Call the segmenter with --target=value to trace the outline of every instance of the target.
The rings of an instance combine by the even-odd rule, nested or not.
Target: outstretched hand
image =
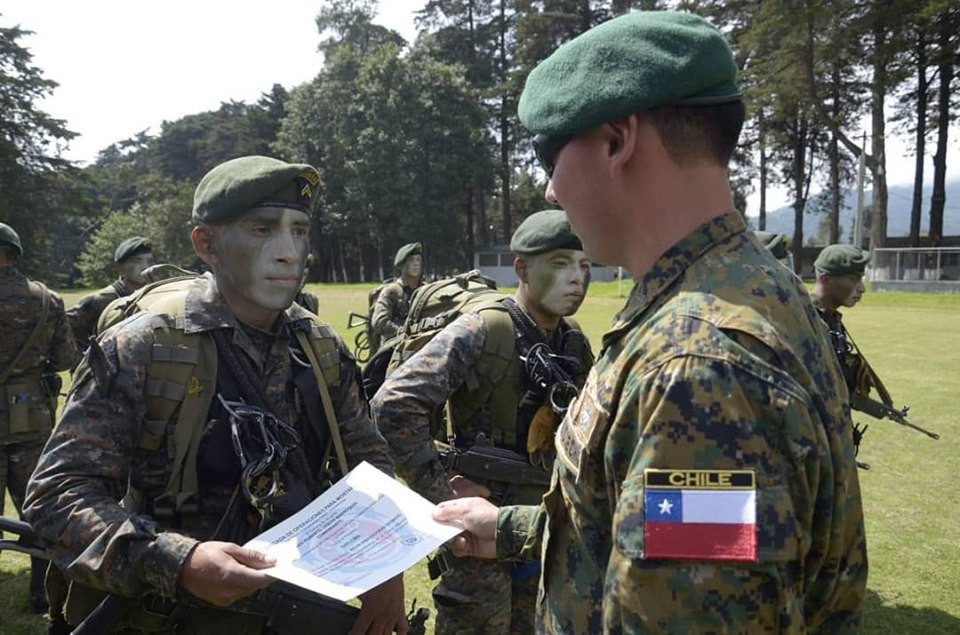
[[[499,508],[483,498],[473,497],[446,501],[439,504],[432,514],[434,520],[462,528],[464,532],[450,540],[447,545],[455,555],[492,559],[496,559],[496,530]]]
[[[228,542],[210,541],[199,543],[191,552],[184,563],[179,576],[180,585],[193,596],[217,606],[224,607],[252,594],[275,581],[261,570],[275,565],[275,559],[259,552]]]
[[[362,601],[360,613],[356,622],[351,630],[351,635],[388,635],[394,632],[403,635],[407,633],[409,629],[405,614],[403,576],[400,574],[388,580],[360,596]]]

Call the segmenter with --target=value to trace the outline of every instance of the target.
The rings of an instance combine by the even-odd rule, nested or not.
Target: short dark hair
[[[714,162],[722,167],[727,166],[736,148],[745,117],[745,106],[741,100],[713,105],[663,105],[650,110],[652,125],[660,135],[665,148],[673,161],[682,166],[689,166],[704,161]]]

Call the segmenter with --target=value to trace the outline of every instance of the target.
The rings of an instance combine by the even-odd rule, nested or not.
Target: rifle
[[[925,429],[909,421],[906,416],[910,406],[904,406],[900,411],[883,403],[863,396],[854,392],[850,394],[850,404],[853,409],[863,412],[877,419],[889,419],[901,425],[911,428],[924,434],[935,440],[940,440],[940,434]]]
[[[550,485],[550,474],[542,469],[530,465],[526,457],[507,449],[484,445],[479,442],[463,453],[457,449],[439,450],[441,464],[448,470],[462,474],[472,480],[480,479],[518,485],[535,485],[545,487]]]
[[[248,599],[240,600],[236,607],[242,609],[245,604],[257,605],[267,619],[267,626],[283,633],[315,632],[318,622],[322,618],[324,632],[348,632],[355,622],[360,612],[358,608],[329,599],[291,584],[278,582]],[[106,597],[77,627],[70,631],[72,635],[100,635],[108,632],[140,600],[111,594]],[[16,534],[17,540],[0,539],[0,551],[9,550],[49,560],[50,556],[40,544],[30,525],[22,521],[0,516],[0,531]],[[430,612],[425,608],[417,609],[415,600],[407,617],[410,635],[424,635]]]

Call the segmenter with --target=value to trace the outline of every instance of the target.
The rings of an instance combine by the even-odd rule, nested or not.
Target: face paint
[[[839,306],[852,307],[856,305],[860,300],[865,290],[862,274],[847,274],[849,275],[831,277],[830,284],[835,303]]]
[[[402,277],[419,278],[422,272],[422,255],[411,255],[405,261],[401,273]]]
[[[147,252],[132,256],[120,263],[119,268],[121,277],[130,286],[138,288],[144,286],[148,282],[143,275],[143,271],[154,264],[154,259],[151,252]]]
[[[236,220],[223,226],[215,235],[213,246],[213,263],[219,289],[239,319],[255,326],[264,321],[272,322],[278,312],[286,309],[291,305],[300,287],[305,268],[309,245],[310,218],[304,212],[288,208],[272,207],[253,208]]]
[[[575,313],[584,300],[590,280],[590,261],[581,250],[557,249],[552,251],[524,258],[527,264],[527,296],[544,312],[555,317],[569,316]]]

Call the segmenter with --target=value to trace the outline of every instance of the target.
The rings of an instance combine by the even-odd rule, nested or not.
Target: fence
[[[927,247],[925,248],[878,248],[874,250],[870,264],[869,277],[875,290],[960,291],[960,247]]]

